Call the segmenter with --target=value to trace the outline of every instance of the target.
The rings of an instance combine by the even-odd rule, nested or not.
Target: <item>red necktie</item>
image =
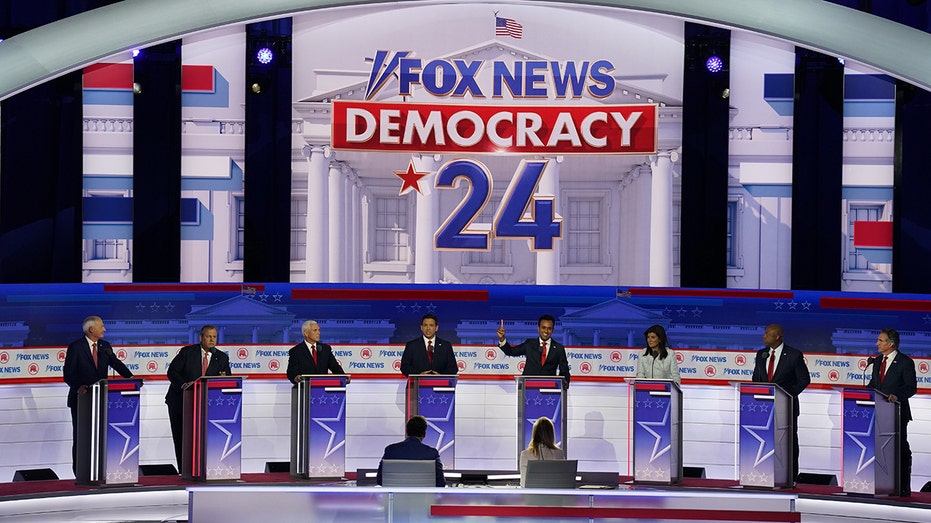
[[[203,355],[202,364],[202,371],[201,375],[204,376],[207,374],[207,369],[209,364],[208,353],[207,351],[204,351]]]
[[[880,370],[879,379],[880,384],[882,384],[885,375],[886,369],[887,356],[884,356],[882,362]]]
[[[312,344],[311,347],[311,353],[315,366],[318,364],[316,351],[315,348],[315,344]]]
[[[98,366],[98,363],[97,342],[95,340],[92,345],[92,357],[96,368]]]
[[[547,354],[547,344],[545,341],[541,342],[541,354],[542,352],[541,361],[541,366],[545,365],[546,358]]]
[[[773,348],[769,359],[768,374],[768,381],[772,383],[774,373],[775,363],[775,350]]]
[[[432,367],[433,359],[433,351],[432,340],[428,340],[427,345],[427,354],[429,363]]]

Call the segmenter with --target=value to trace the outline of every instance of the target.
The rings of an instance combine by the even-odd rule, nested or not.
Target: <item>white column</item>
[[[560,240],[555,240],[551,251],[542,251],[536,252],[536,284],[543,285],[554,285],[559,283],[560,249]],[[559,156],[554,158],[550,158],[539,182],[537,194],[541,196],[551,196],[558,199],[554,202],[554,213],[558,211],[559,181],[559,166],[564,158]],[[562,229],[563,237],[565,237],[566,231]],[[564,222],[561,227],[567,227]]]
[[[345,235],[346,227],[344,216],[346,176],[343,172],[349,170],[344,161],[331,161],[329,165],[328,187],[329,207],[328,218],[329,236],[327,244],[328,268],[328,282],[343,282],[343,267],[346,262],[345,257],[347,252]]]
[[[328,176],[329,160],[332,155],[329,147],[310,145],[304,147],[303,154],[308,158],[308,167],[307,216],[306,225],[307,229],[305,262],[306,266],[305,281],[312,282],[326,282],[328,275],[328,260],[322,250],[328,246],[329,231],[328,218]]]
[[[349,201],[347,207],[350,214],[349,227],[346,240],[349,244],[349,259],[347,265],[348,273],[344,275],[347,282],[361,282],[362,257],[363,247],[362,243],[363,239],[362,228],[362,185],[361,181],[356,173],[353,170],[350,175],[350,180]]]
[[[440,160],[440,156],[415,154],[412,157],[416,171],[431,173],[420,180],[419,185],[422,192],[416,194],[415,212],[416,222],[414,226],[415,242],[414,259],[414,283],[435,283],[439,282],[438,257],[434,247],[434,235],[439,225],[439,195],[434,188],[436,167]]]
[[[678,159],[678,153],[674,151],[662,151],[658,155],[650,157],[650,163],[652,179],[651,192],[650,223],[650,286],[657,286],[668,287],[673,285],[672,216],[672,163]]]

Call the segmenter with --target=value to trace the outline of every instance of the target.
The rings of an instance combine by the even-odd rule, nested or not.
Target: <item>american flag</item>
[[[516,39],[522,39],[522,25],[512,19],[508,18],[496,17],[495,32],[496,36],[501,36],[512,37]]]

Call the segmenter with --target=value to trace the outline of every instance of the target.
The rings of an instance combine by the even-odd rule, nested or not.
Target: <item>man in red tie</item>
[[[765,328],[763,340],[766,347],[757,352],[752,382],[774,383],[778,385],[793,397],[793,403],[794,415],[792,419],[793,449],[793,472],[792,477],[797,477],[799,472],[798,464],[799,454],[798,435],[799,395],[810,383],[810,374],[802,352],[785,344],[783,340],[784,331],[780,325],[772,324]]]
[[[109,367],[113,369],[125,378],[133,377],[131,371],[116,357],[110,344],[102,339],[106,329],[101,318],[97,316],[89,316],[83,320],[84,336],[70,344],[67,349],[63,370],[64,380],[69,386],[67,404],[71,412],[73,429],[72,464],[73,472],[75,465],[77,430],[77,398],[79,394],[84,394],[89,386],[102,379],[107,378]]]
[[[197,378],[204,376],[223,376],[231,374],[228,354],[216,348],[218,337],[218,329],[212,325],[204,325],[200,332],[200,343],[183,347],[179,351],[170,364],[167,373],[170,384],[165,400],[168,407],[170,425],[175,448],[176,458],[179,470],[181,470],[183,433],[183,391],[190,387]]]
[[[911,477],[912,455],[907,438],[908,423],[912,418],[908,399],[917,392],[917,379],[914,361],[899,350],[900,334],[894,329],[882,329],[876,343],[879,354],[874,360],[871,380],[868,386],[886,394],[887,401],[900,403],[899,431],[901,439],[900,458],[899,496],[911,496]]]
[[[499,347],[507,356],[526,356],[523,376],[562,376],[564,388],[568,388],[571,377],[565,349],[563,345],[552,339],[555,323],[555,318],[549,314],[541,316],[538,320],[539,338],[530,338],[516,346],[511,346],[506,339],[503,319],[497,331],[499,342]]]
[[[302,325],[303,341],[290,349],[286,374],[289,381],[295,384],[305,375],[317,375],[331,373],[335,374],[346,374],[334,355],[331,347],[327,344],[320,342],[321,336],[321,330],[317,321],[307,320]]]
[[[438,329],[438,320],[436,314],[428,313],[423,316],[420,325],[422,336],[407,342],[401,360],[401,372],[406,376],[421,374],[440,374],[453,375],[458,373],[458,366],[454,351],[450,342],[436,336]]]

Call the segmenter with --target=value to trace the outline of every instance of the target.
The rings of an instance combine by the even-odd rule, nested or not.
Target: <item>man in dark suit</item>
[[[538,321],[539,338],[530,338],[516,346],[511,346],[506,339],[503,319],[497,331],[499,339],[499,348],[509,356],[526,356],[525,364],[522,376],[557,376],[557,372],[564,379],[563,388],[568,388],[571,377],[565,349],[563,345],[551,338],[555,324],[555,318],[548,314],[540,317]]]
[[[223,376],[231,374],[228,354],[216,348],[218,333],[217,327],[210,325],[204,325],[200,332],[200,343],[181,348],[170,364],[167,373],[170,384],[165,400],[168,406],[169,418],[175,449],[177,463],[180,471],[182,467],[183,416],[183,391],[192,386],[194,381],[201,376]]]
[[[438,329],[438,321],[436,315],[429,313],[423,316],[421,322],[421,329],[423,336],[407,342],[401,360],[401,372],[406,376],[420,374],[443,374],[452,375],[458,373],[458,367],[455,355],[451,343],[435,336]]]
[[[793,447],[793,468],[791,477],[796,478],[799,472],[798,462],[799,458],[798,429],[799,405],[798,395],[810,384],[810,374],[802,352],[785,344],[783,340],[784,332],[780,325],[770,324],[764,331],[763,340],[766,347],[757,351],[752,379],[753,382],[773,383],[778,385],[793,397],[793,403],[794,415],[792,419]]]
[[[917,392],[917,379],[914,361],[898,350],[900,342],[900,334],[894,329],[882,329],[877,339],[876,345],[880,354],[875,357],[869,386],[887,395],[887,400],[891,402],[899,401],[900,405],[899,430],[900,436],[900,472],[898,496],[911,496],[911,477],[912,455],[907,438],[907,425],[912,418],[908,399]]]
[[[406,425],[406,440],[389,445],[385,448],[383,456],[378,468],[376,479],[377,485],[382,485],[382,462],[387,459],[398,460],[434,460],[436,464],[436,487],[446,487],[445,478],[443,472],[443,467],[438,450],[422,442],[426,434],[427,422],[423,416],[416,415],[409,419]]]
[[[70,344],[67,349],[63,370],[64,380],[69,386],[67,405],[71,411],[73,431],[72,460],[72,468],[76,473],[77,407],[77,395],[86,393],[88,387],[102,379],[107,378],[108,368],[112,368],[124,378],[134,377],[131,371],[116,357],[110,344],[102,339],[106,329],[101,318],[97,316],[88,316],[83,322],[84,336]]]
[[[295,384],[300,381],[302,375],[314,375],[325,374],[329,371],[335,374],[346,374],[333,354],[332,349],[329,345],[320,342],[321,337],[320,326],[316,321],[308,320],[302,324],[302,333],[305,340],[290,349],[287,370],[287,376],[289,381]]]

